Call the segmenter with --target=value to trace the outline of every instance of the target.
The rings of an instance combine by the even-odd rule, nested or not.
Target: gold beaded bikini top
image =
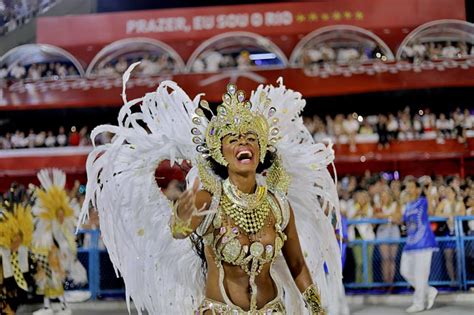
[[[289,218],[289,205],[284,194],[275,193],[270,194],[265,186],[258,186],[254,194],[244,194],[240,192],[231,184],[229,180],[224,180],[218,210],[213,219],[212,223],[214,230],[205,236],[205,243],[213,248],[218,266],[223,262],[239,266],[250,276],[257,276],[265,264],[271,262],[277,255],[283,246],[286,236],[283,232]],[[261,232],[267,226],[273,224],[276,233],[274,243],[265,245],[260,240]],[[249,245],[242,245],[240,239],[242,234],[249,238]]]

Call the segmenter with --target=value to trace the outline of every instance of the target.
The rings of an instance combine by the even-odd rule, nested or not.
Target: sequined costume
[[[316,143],[304,126],[300,114],[305,104],[300,94],[286,88],[280,81],[278,86],[259,86],[247,100],[244,93],[231,84],[224,95],[222,104],[214,108],[199,95],[192,100],[173,81],[162,82],[155,92],[146,94],[143,98],[130,101],[126,100],[125,85],[134,65],[124,75],[124,105],[120,111],[117,126],[105,125],[96,127],[91,134],[92,142],[98,134],[106,132],[113,135],[111,143],[95,147],[87,162],[88,179],[85,202],[82,209],[83,217],[87,215],[91,203],[99,212],[103,239],[113,263],[125,281],[127,297],[132,299],[139,311],[145,310],[152,314],[297,314],[307,313],[306,303],[313,314],[323,313],[322,307],[332,302],[331,288],[342,285],[340,251],[330,219],[335,212],[339,218],[337,194],[334,181],[326,167],[335,159],[331,145]],[[171,164],[185,159],[193,165],[187,176],[188,185],[199,177],[202,189],[212,194],[212,201],[207,210],[200,214],[204,218],[192,235],[203,238],[205,246],[218,269],[220,290],[223,302],[205,296],[205,275],[190,238],[179,240],[172,238],[175,233],[190,234],[191,230],[176,214],[176,207],[167,200],[156,183],[154,176],[156,167],[164,160],[170,160]],[[234,133],[244,134],[250,131],[257,135],[261,163],[267,152],[274,152],[278,157],[270,168],[257,176],[257,190],[250,196],[243,196],[229,180],[224,180],[215,173],[209,163],[211,157],[222,166],[227,166],[220,149],[223,136]],[[281,252],[286,239],[284,231],[288,221],[291,203],[300,242],[311,275],[318,288],[309,288],[303,294],[298,291]],[[224,282],[226,264],[241,269],[248,277],[250,307],[244,309],[233,303],[226,293]],[[259,288],[255,280],[267,265],[277,293],[274,299],[258,308],[256,300]],[[258,234],[267,229],[271,235],[263,239]],[[323,262],[328,264],[328,277],[324,273]],[[239,198],[245,198],[246,202],[239,205]],[[337,284],[329,286],[327,280]]]
[[[78,205],[69,199],[65,190],[66,176],[64,172],[58,169],[43,169],[37,175],[42,186],[35,191],[36,199],[33,208],[33,213],[35,217],[35,228],[32,246],[33,257],[37,266],[37,271],[35,277],[38,295],[45,296],[45,307],[37,311],[33,314],[50,314],[52,311],[49,300],[51,298],[59,298],[62,304],[62,314],[69,314],[70,310],[66,306],[64,298],[64,283],[67,277],[78,284],[87,283],[87,275],[85,269],[77,259],[77,247],[74,232],[77,221]]]
[[[33,230],[33,220],[30,207],[19,204],[14,204],[11,211],[0,208],[0,314],[10,314],[15,312],[20,303],[19,297],[25,296],[28,291],[31,284],[28,283],[26,275],[30,270],[29,259],[29,249],[31,245]]]

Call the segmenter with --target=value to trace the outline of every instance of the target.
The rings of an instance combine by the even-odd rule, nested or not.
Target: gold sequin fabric
[[[277,298],[267,304],[259,310],[249,313],[249,311],[245,311],[240,308],[236,306],[232,306],[210,299],[205,298],[201,304],[198,309],[195,313],[195,315],[203,315],[207,310],[213,315],[246,315],[250,314],[255,315],[285,315],[286,311],[283,303],[281,298]]]

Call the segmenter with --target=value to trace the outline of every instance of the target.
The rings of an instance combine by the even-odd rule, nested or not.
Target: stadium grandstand
[[[43,183],[37,173],[44,169],[60,169],[65,175],[64,188],[69,200],[80,208],[89,197],[86,186],[92,175],[86,169],[101,156],[92,154],[97,146],[107,147],[117,139],[111,132],[93,133],[99,125],[124,123],[123,103],[156,91],[161,82],[175,81],[192,99],[203,92],[211,107],[221,104],[228,84],[235,84],[248,95],[260,85],[278,85],[280,79],[287,88],[298,91],[306,101],[301,119],[312,142],[326,144],[334,153],[334,166],[329,171],[336,184],[340,213],[346,229],[334,223],[335,232],[343,250],[343,301],[337,306],[326,305],[328,315],[367,314],[403,314],[409,312],[414,290],[401,266],[411,229],[409,222],[403,219],[409,213],[410,185],[415,182],[422,199],[427,201],[427,225],[438,243],[431,259],[429,285],[439,293],[433,308],[425,314],[472,314],[474,296],[474,2],[469,0],[398,0],[384,0],[236,1],[67,0],[0,0],[0,202],[0,227],[13,203],[31,205],[35,215]],[[16,314],[8,299],[15,294],[18,314],[72,314],[127,314],[128,287],[115,267],[126,263],[109,257],[107,238],[101,236],[101,219],[92,205],[86,203],[89,208],[88,218],[76,227],[77,261],[87,273],[86,283],[64,280],[65,298],[52,299],[52,309],[43,308],[43,296],[31,285],[17,292],[9,287],[6,254],[0,254],[3,270],[0,276],[0,314]],[[155,168],[156,188],[174,203],[186,188],[186,177],[192,165],[186,160],[175,163],[163,159]],[[30,262],[41,265],[34,251],[30,249]],[[128,117],[142,114],[129,108]],[[24,272],[27,282],[36,271]],[[131,302],[131,312],[136,315],[136,307]],[[143,127],[145,135],[154,131]],[[35,219],[35,233],[40,221]]]

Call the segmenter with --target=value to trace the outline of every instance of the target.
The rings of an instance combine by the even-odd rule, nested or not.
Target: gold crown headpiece
[[[253,104],[249,101],[245,99],[245,94],[242,90],[238,90],[234,84],[228,84],[226,93],[222,96],[223,102],[217,108],[217,115],[212,112],[206,100],[201,100],[200,105],[195,111],[196,116],[191,119],[196,127],[191,130],[193,137],[193,142],[197,145],[196,150],[206,158],[210,156],[221,165],[227,166],[227,162],[222,155],[222,140],[226,135],[233,134],[239,135],[251,132],[257,134],[260,150],[260,162],[264,161],[267,149],[271,151],[275,150],[273,145],[277,142],[279,129],[275,126],[279,119],[273,117],[276,111],[271,105],[270,101],[264,92],[260,95],[260,101],[264,106],[259,109],[252,110]],[[203,108],[210,112],[212,116],[209,121],[204,114]]]

